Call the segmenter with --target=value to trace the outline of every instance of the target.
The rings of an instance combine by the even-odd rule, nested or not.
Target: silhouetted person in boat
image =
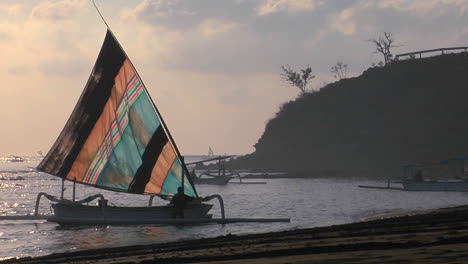
[[[225,176],[226,169],[225,166],[224,161],[220,161],[220,166],[222,174],[222,176]]]
[[[418,170],[416,174],[416,176],[415,174],[413,179],[415,179],[413,180],[420,182],[418,181],[423,181],[422,171],[420,170]]]
[[[170,202],[170,204],[172,204],[174,208],[173,217],[176,218],[184,218],[184,207],[185,209],[187,203],[190,201],[194,200],[195,198],[189,196],[184,194],[184,192],[183,187],[178,187],[177,192],[173,197]]]

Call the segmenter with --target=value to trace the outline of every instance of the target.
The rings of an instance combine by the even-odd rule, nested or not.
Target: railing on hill
[[[468,47],[452,47],[448,48],[441,48],[437,49],[425,50],[407,53],[400,54],[396,55],[394,60],[397,61],[403,59],[418,58],[422,58],[422,54],[426,53],[441,52],[441,54],[444,54],[445,51],[453,51],[464,52],[468,52]],[[419,57],[416,56],[419,55]]]

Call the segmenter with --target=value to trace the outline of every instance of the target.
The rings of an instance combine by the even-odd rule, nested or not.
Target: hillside
[[[284,104],[274,118],[267,123],[264,133],[255,145],[255,152],[237,159],[231,164],[238,168],[253,168],[265,170],[276,170],[300,173],[309,173],[339,175],[353,175],[387,173],[391,174],[400,173],[402,165],[414,162],[438,160],[468,154],[468,53],[461,53],[395,62],[385,67],[368,69],[359,77],[344,79],[326,86],[318,92],[305,95],[293,101]]]

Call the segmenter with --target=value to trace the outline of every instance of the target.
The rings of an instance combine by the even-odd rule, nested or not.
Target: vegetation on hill
[[[231,163],[231,167],[294,172],[299,173],[330,173],[334,175],[351,175],[393,173],[400,174],[402,165],[414,162],[437,160],[468,154],[468,53],[442,55],[428,58],[396,61],[383,67],[374,67],[367,70],[359,77],[344,79],[328,85],[314,93],[305,93],[295,100],[282,105],[276,116],[267,123],[264,133],[255,145],[255,152],[239,158]]]

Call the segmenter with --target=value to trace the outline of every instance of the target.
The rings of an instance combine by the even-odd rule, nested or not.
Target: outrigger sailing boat
[[[236,155],[230,155],[226,156],[220,156],[214,157],[204,160],[188,163],[185,165],[192,165],[203,164],[207,162],[217,161],[218,168],[216,172],[204,171],[197,176],[195,170],[196,169],[192,170],[191,177],[192,182],[196,184],[224,185],[225,185],[232,179],[236,177],[241,181],[240,174],[236,172],[226,172],[224,165],[224,160],[234,157]]]
[[[55,215],[49,220],[61,223],[154,223],[158,220],[172,218],[172,206],[151,206],[153,196],[165,197],[176,194],[178,186],[183,186],[184,194],[194,198],[199,198],[180,153],[159,112],[134,67],[111,31],[108,29],[103,45],[88,81],[77,104],[57,140],[37,168],[38,170],[75,183],[79,183],[117,192],[152,195],[148,207],[121,207],[107,206],[107,202],[101,193],[76,202],[73,191],[73,200],[66,200],[62,197],[54,197],[45,193],[39,193],[36,204],[36,215],[40,198],[44,196],[55,202],[52,206]],[[185,207],[185,217],[191,219],[202,219],[211,217],[208,213],[213,205],[203,203],[199,200]],[[100,206],[84,204],[99,198]]]
[[[225,218],[223,201],[220,195],[215,194],[204,198],[199,197],[190,177],[183,159],[162,117],[134,67],[113,34],[108,28],[105,39],[91,74],[79,100],[61,133],[52,147],[36,169],[40,171],[62,178],[62,194],[60,198],[42,192],[38,194],[34,216],[15,216],[2,219],[22,220],[42,218],[38,214],[40,200],[43,196],[54,202],[52,206],[54,215],[46,219],[61,224],[134,224],[163,223],[170,224],[193,223],[270,222],[290,222],[289,218],[264,219],[260,218]],[[148,207],[124,207],[108,206],[103,194],[97,194],[78,201],[75,200],[75,183],[73,187],[73,197],[70,201],[63,197],[65,180],[117,192],[136,194],[145,194],[150,196]],[[151,206],[154,196],[166,198],[176,194],[178,187],[183,187],[185,195],[196,198],[184,208],[184,218],[173,219],[174,208],[170,205],[160,206]],[[212,218],[208,213],[213,205],[204,203],[215,198],[219,200],[222,218],[218,219]],[[99,198],[99,205],[90,205],[86,204]]]

